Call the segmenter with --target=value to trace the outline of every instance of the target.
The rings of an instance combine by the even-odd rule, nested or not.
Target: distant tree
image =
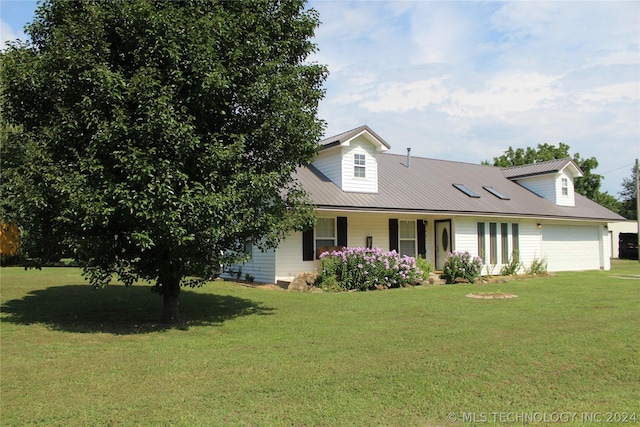
[[[606,192],[602,193],[600,190],[603,176],[592,172],[598,167],[598,160],[594,157],[583,159],[578,152],[572,157],[570,153],[570,146],[564,143],[560,142],[557,147],[551,144],[538,144],[537,149],[531,147],[514,149],[510,146],[501,156],[493,158],[493,166],[506,167],[518,166],[552,160],[567,158],[572,158],[574,161],[583,172],[583,176],[574,180],[575,191],[597,202],[615,212],[619,211],[619,203],[615,198]],[[484,164],[490,164],[490,162],[485,161]]]
[[[631,178],[624,178],[622,184],[623,190],[619,192],[621,199],[621,208],[619,213],[627,219],[638,220],[637,203],[637,178],[638,170],[635,164],[631,171]]]
[[[317,117],[317,104],[324,94],[322,86],[327,74],[325,66],[305,61],[316,48],[311,39],[319,22],[317,12],[305,9],[303,0],[189,1],[114,0],[110,1],[46,0],[38,6],[34,21],[26,28],[32,42],[11,44],[1,55],[0,86],[3,101],[2,124],[13,127],[2,142],[2,218],[19,223],[24,228],[23,249],[39,263],[67,248],[84,267],[84,273],[94,287],[108,284],[114,274],[128,285],[139,279],[156,282],[152,289],[164,297],[163,322],[178,322],[180,286],[201,284],[222,262],[242,259],[247,240],[264,248],[272,247],[289,232],[311,224],[313,209],[292,175],[296,168],[313,161],[324,125]]]

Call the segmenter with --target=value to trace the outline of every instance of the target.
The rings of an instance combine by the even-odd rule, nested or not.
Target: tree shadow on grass
[[[187,329],[191,326],[221,325],[226,321],[242,316],[253,315],[270,315],[275,309],[262,306],[262,303],[229,295],[219,295],[196,292],[182,288],[180,298],[180,305],[183,322],[177,325],[167,325],[159,322],[162,312],[162,297],[151,292],[149,286],[133,286],[111,285],[97,290],[86,284],[56,286],[29,292],[24,298],[7,301],[1,306],[2,321],[20,325],[43,324],[55,330],[70,332],[89,333],[101,332],[121,335],[147,333],[171,329]]]

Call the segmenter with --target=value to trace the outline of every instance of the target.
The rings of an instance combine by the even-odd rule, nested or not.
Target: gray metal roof
[[[356,136],[364,131],[369,133],[383,144],[388,150],[391,146],[385,141],[370,128],[366,125],[358,127],[334,136],[322,140],[318,143],[324,148],[327,148],[331,146],[338,145]]]
[[[343,191],[313,166],[298,169],[296,176],[304,189],[309,193],[311,201],[322,209],[412,212],[430,214],[483,215],[609,221],[622,221],[622,217],[579,194],[575,194],[575,207],[563,207],[541,197],[506,177],[503,169],[497,167],[416,157],[411,158],[411,167],[406,167],[406,156],[382,153],[377,155],[379,193],[356,193]],[[456,188],[452,184],[462,184],[481,196],[473,199]],[[510,199],[500,199],[482,187],[489,185]]]
[[[559,172],[565,168],[568,164],[572,164],[581,176],[583,173],[576,163],[570,158],[565,158],[561,159],[558,159],[530,164],[505,168],[502,168],[504,174],[506,178],[514,179]]]

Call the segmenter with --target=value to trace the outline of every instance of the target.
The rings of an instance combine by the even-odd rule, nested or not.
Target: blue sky
[[[319,115],[327,124],[327,135],[337,134],[366,123],[392,146],[392,152],[403,154],[408,146],[416,156],[477,163],[500,155],[509,147],[534,147],[541,143],[566,143],[582,157],[596,157],[600,164],[595,172],[605,175],[602,189],[617,197],[623,178],[628,178],[635,159],[640,157],[640,1],[558,1],[466,2],[406,1],[348,1],[314,0],[308,4],[319,11],[322,24],[316,31],[316,41],[319,51],[310,59],[328,65],[330,75],[325,86],[327,93],[319,108]],[[0,0],[0,37],[3,41],[23,36],[22,27],[33,18],[34,1]]]

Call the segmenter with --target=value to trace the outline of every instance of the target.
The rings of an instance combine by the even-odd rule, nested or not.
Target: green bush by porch
[[[318,278],[319,286],[326,290],[372,290],[378,288],[396,288],[414,285],[422,281],[428,272],[424,272],[417,266],[416,261],[413,257],[401,256],[395,251],[386,252],[379,248],[344,248],[337,251],[325,252],[320,255],[321,263]]]

